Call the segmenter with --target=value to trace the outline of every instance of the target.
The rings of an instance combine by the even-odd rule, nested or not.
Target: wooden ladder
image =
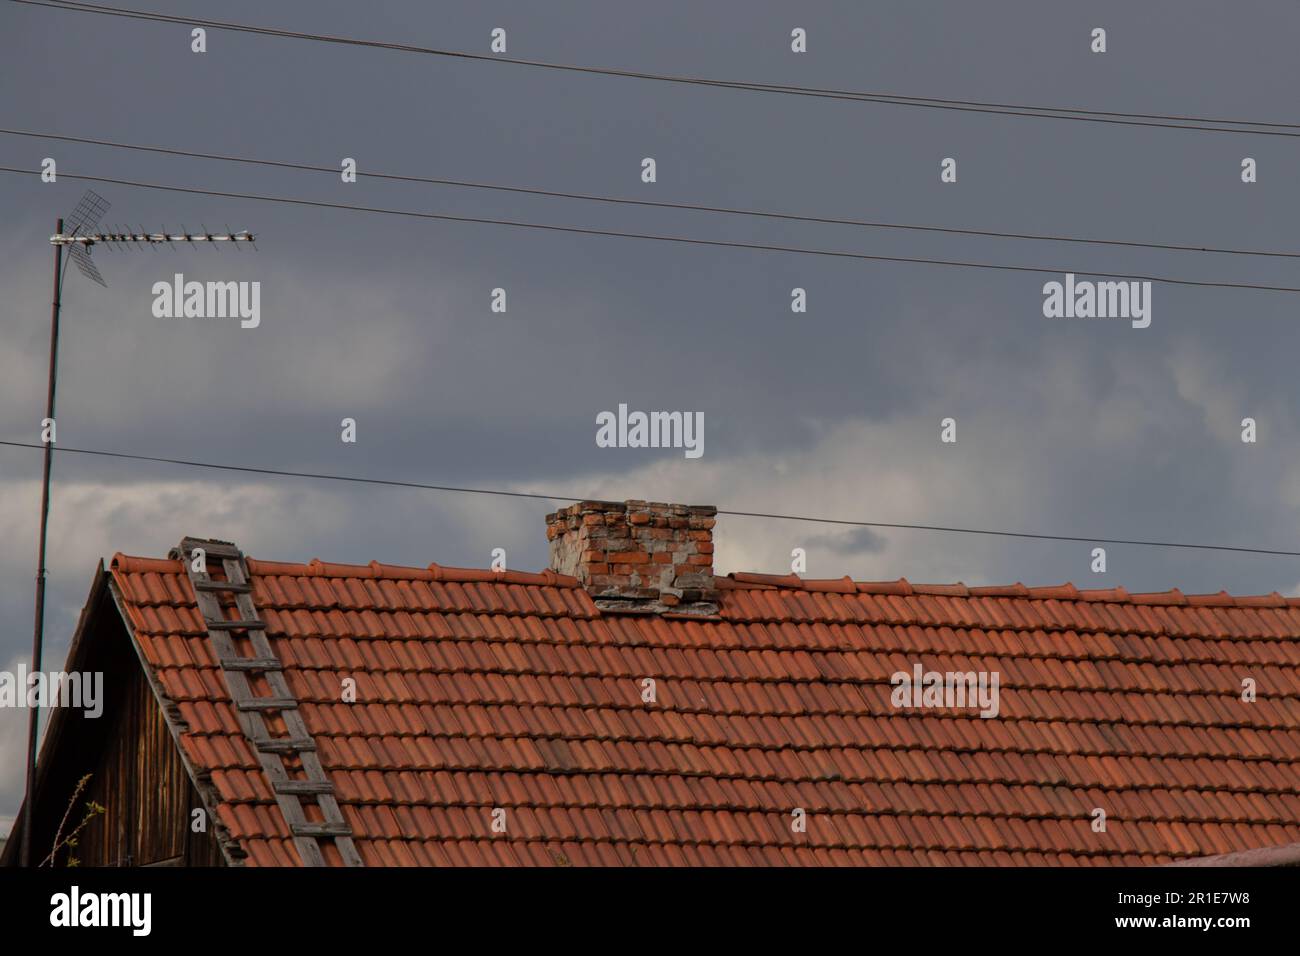
[[[363,866],[350,826],[342,816],[333,785],[325,773],[316,752],[316,743],[307,729],[283,673],[283,668],[266,635],[266,626],[254,603],[245,558],[240,549],[230,542],[185,537],[172,556],[183,561],[241,727],[255,751],[305,867],[326,866],[319,841],[332,839],[346,866]],[[278,711],[288,728],[288,737],[272,738],[266,724],[265,713]],[[248,675],[263,674],[271,691],[270,697],[253,696]],[[254,656],[246,658],[236,650],[233,632],[244,632],[252,644]],[[303,798],[314,799],[323,816],[323,822],[309,822],[304,812]],[[217,596],[222,593],[233,594],[238,617],[227,619]],[[207,569],[208,560],[220,559],[226,580],[213,580]],[[306,777],[290,778],[286,758],[299,760]],[[195,571],[195,549],[203,551],[202,570]]]

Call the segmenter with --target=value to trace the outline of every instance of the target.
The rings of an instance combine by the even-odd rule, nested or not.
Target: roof
[[[254,598],[366,865],[918,865],[1155,865],[1300,840],[1300,599],[1050,588],[935,586],[741,574],[719,579],[719,615],[711,620],[601,612],[573,577],[505,571],[249,561]],[[183,719],[182,752],[198,774],[211,774],[219,817],[254,865],[298,865],[288,828],[238,723],[181,562],[116,555],[110,575],[140,654]],[[918,664],[935,671],[995,670],[1001,675],[1000,715],[982,720],[975,709],[913,709],[892,707],[890,675]],[[339,700],[344,677],[356,678],[357,703]],[[507,833],[491,831],[495,808],[507,810]],[[1257,683],[1258,701],[1241,700],[1246,677]],[[642,701],[644,678],[655,679],[655,701]],[[806,812],[806,832],[790,826],[796,807]],[[1106,811],[1106,831],[1093,831],[1095,808]]]

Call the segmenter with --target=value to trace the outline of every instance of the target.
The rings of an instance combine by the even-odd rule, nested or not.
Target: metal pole
[[[45,442],[36,585],[35,616],[31,674],[40,673],[42,666],[42,655],[46,570],[46,548],[53,441]],[[40,708],[38,699],[35,706],[30,707],[28,742],[26,786],[23,816],[22,842],[20,862],[23,867],[31,866],[32,822],[34,812],[35,784]],[[46,417],[52,421],[55,416],[56,379],[61,298],[62,243],[55,243],[54,269]],[[63,235],[63,218],[58,218],[54,234]]]

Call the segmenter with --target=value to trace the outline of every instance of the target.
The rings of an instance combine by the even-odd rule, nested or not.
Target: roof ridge
[[[577,578],[548,569],[538,572],[451,567],[432,563],[423,567],[384,564],[374,560],[365,565],[327,562],[315,557],[308,563],[280,562],[245,556],[251,574],[259,576],[281,575],[307,577],[337,577],[382,580],[417,580],[450,583],[501,583],[530,586],[543,586],[576,589],[581,586]],[[160,559],[127,555],[117,551],[110,564],[111,569],[124,572],[145,573],[183,573],[182,563],[175,559]]]
[[[1131,592],[1121,586],[1110,588],[1079,589],[1072,583],[1030,587],[1020,583],[969,587],[961,582],[945,584],[913,584],[903,577],[893,581],[856,581],[849,577],[822,579],[804,578],[794,573],[733,572],[716,578],[720,589],[770,589],[828,593],[910,596],[989,597],[1155,606],[1214,607],[1300,607],[1300,596],[1288,597],[1276,591],[1261,595],[1234,595],[1224,590],[1211,593],[1188,594],[1177,588],[1159,592]],[[246,557],[251,574],[435,581],[450,583],[498,583],[580,589],[579,579],[547,569],[539,572],[452,567],[432,563],[423,568],[374,562],[363,565],[327,562],[315,557],[306,564],[275,561]],[[109,566],[115,571],[172,573],[181,569],[179,560],[130,556],[117,551]]]
[[[1080,589],[1070,582],[1054,585],[1028,587],[1020,582],[1007,585],[968,586],[961,582],[950,584],[915,584],[902,577],[895,581],[854,581],[849,577],[826,579],[805,579],[794,573],[781,575],[750,572],[733,572],[718,579],[721,589],[759,590],[765,589],[903,596],[920,595],[963,597],[992,597],[1159,606],[1240,607],[1300,607],[1300,597],[1287,597],[1276,591],[1262,595],[1234,595],[1224,590],[1212,593],[1188,594],[1178,588],[1157,592],[1131,592],[1121,586],[1110,588]]]

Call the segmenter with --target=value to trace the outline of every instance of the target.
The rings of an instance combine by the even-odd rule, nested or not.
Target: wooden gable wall
[[[107,577],[99,575],[66,664],[44,663],[43,668],[103,672],[103,714],[94,720],[71,708],[48,712],[50,723],[42,750],[33,823],[33,864],[45,859],[53,847],[56,833],[81,776],[92,774],[87,786],[68,815],[65,832],[83,819],[88,800],[107,808],[82,831],[72,852],[82,866],[225,865],[212,820],[207,818],[207,833],[191,832],[192,813],[204,805],[185,767],[176,742],[109,591]],[[68,849],[60,851],[56,866],[67,865]],[[5,862],[15,862],[17,847],[8,847]]]

